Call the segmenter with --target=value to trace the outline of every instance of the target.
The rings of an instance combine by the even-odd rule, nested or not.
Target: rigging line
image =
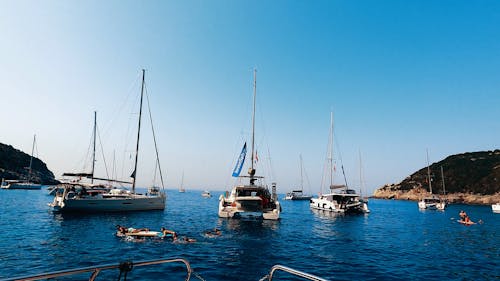
[[[103,159],[104,164],[106,173],[106,178],[110,179],[111,177],[109,176],[107,164],[104,153],[103,145],[102,143],[100,131],[98,126],[96,124],[96,128],[97,134],[101,148],[101,152]]]
[[[162,185],[162,189],[164,189],[164,184],[162,172],[159,158],[158,149],[155,132],[152,118],[151,109],[149,100],[149,96],[146,84],[144,85],[146,96],[146,100],[148,105],[148,109],[153,137],[155,148],[156,154],[156,158],[159,171],[161,183]]]

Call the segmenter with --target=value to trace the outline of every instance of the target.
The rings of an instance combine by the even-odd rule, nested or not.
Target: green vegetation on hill
[[[469,193],[485,195],[491,195],[500,192],[500,149],[492,151],[472,152],[450,156],[441,161],[434,163],[430,166],[432,187],[434,194],[442,194],[442,189],[441,165],[443,167],[446,191],[446,193]],[[398,190],[407,191],[420,187],[428,190],[427,167],[423,168],[409,176],[400,183],[396,185]]]
[[[0,143],[0,179],[13,180],[20,180],[27,179],[29,173],[30,155],[27,154],[11,146]],[[49,170],[44,162],[33,156],[31,180],[36,183],[47,184],[56,184],[59,182],[54,177],[53,173]]]

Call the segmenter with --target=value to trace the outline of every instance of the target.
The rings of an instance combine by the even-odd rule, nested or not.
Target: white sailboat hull
[[[98,196],[94,198],[90,197],[86,198],[77,198],[65,199],[60,196],[55,196],[53,203],[49,204],[53,209],[54,212],[120,212],[135,211],[158,210],[164,210],[165,208],[166,196],[162,195],[158,196],[150,196],[134,194],[129,194],[131,195],[121,197],[105,198]]]
[[[1,188],[4,189],[16,189],[33,190],[37,190],[41,189],[42,185],[38,184],[30,183],[8,183],[10,184],[2,185]]]
[[[310,201],[310,208],[313,209],[326,211],[330,212],[347,214],[350,213],[369,213],[370,211],[367,204],[363,202],[359,201],[357,196],[338,194],[328,194],[324,195],[319,198],[312,198]],[[341,200],[335,200],[339,198]]]

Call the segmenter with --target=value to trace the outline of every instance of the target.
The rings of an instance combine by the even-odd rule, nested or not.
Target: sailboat
[[[185,191],[185,189],[183,185],[184,177],[184,171],[182,174],[181,182],[179,190],[180,193],[184,193]]]
[[[326,194],[322,194],[317,198],[312,198],[310,201],[310,208],[313,209],[342,214],[363,213],[368,213],[370,212],[366,203],[361,201],[360,200],[360,195],[353,189],[349,189],[345,177],[344,169],[342,164],[342,171],[344,175],[345,185],[334,185],[333,182],[334,167],[333,162],[333,144],[334,140],[333,121],[333,111],[331,114],[331,123],[329,141],[329,147],[327,163],[329,163],[330,185],[330,193]]]
[[[264,178],[261,176],[256,176],[256,170],[254,166],[255,119],[256,97],[256,70],[254,70],[254,80],[252,126],[251,161],[251,166],[248,171],[248,176],[239,176],[245,159],[246,151],[246,142],[244,145],[237,163],[233,172],[233,177],[245,177],[249,178],[249,184],[238,185],[232,188],[230,194],[222,195],[219,198],[219,203],[218,216],[224,218],[256,217],[268,220],[278,220],[280,217],[281,208],[277,198],[276,185],[272,183],[272,195],[267,186],[255,182]]]
[[[430,173],[430,166],[429,162],[428,149],[427,151],[427,176],[430,194],[430,196],[422,198],[423,199],[418,202],[418,205],[419,209],[429,209],[433,210],[437,209],[437,204],[440,203],[440,200],[432,194],[432,185]]]
[[[42,185],[41,184],[37,184],[32,182],[32,172],[33,156],[36,140],[36,135],[34,135],[33,139],[32,150],[30,158],[30,161],[28,169],[28,176],[26,180],[2,180],[1,185],[0,183],[0,188],[5,189],[18,189],[33,190],[37,190],[41,189]]]
[[[301,155],[299,156],[300,160],[300,174],[301,176],[300,189],[294,190],[290,191],[292,192],[287,193],[284,199],[287,200],[309,200],[313,197],[310,195],[303,194],[303,164],[302,157]]]
[[[165,210],[166,195],[164,191],[163,179],[155,139],[156,160],[160,174],[162,185],[162,192],[158,187],[154,187],[149,188],[147,193],[143,194],[135,192],[138,159],[143,98],[145,83],[145,70],[142,70],[142,81],[138,125],[134,170],[132,174],[131,190],[114,188],[105,193],[101,192],[90,192],[89,185],[77,183],[68,183],[64,184],[62,193],[57,193],[52,203],[48,204],[54,212],[115,212],[132,211],[161,210]],[[91,188],[94,179],[110,181],[107,179],[97,178],[93,176],[94,170],[94,163],[92,163],[92,174],[87,174],[83,173],[77,174],[66,173],[66,175],[78,176],[91,178]],[[113,180],[114,182],[129,183],[129,182]],[[155,135],[153,130],[153,137]]]
[[[436,208],[439,210],[445,210],[447,203],[445,199],[440,199],[440,201],[436,204]],[[444,177],[443,168],[441,165],[440,169],[441,167],[442,188],[443,186],[443,196],[447,195],[446,194],[445,189],[445,182]]]

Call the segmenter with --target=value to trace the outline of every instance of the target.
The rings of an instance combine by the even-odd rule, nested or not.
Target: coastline
[[[406,200],[413,201],[418,201],[425,197],[431,196],[431,194],[426,190],[422,188],[415,188],[408,191],[402,191],[395,188],[398,185],[387,185],[375,191],[371,198],[384,199]],[[467,193],[454,193],[450,194],[442,195],[434,194],[434,195],[444,199],[451,203],[458,203],[476,205],[489,205],[494,204],[500,201],[500,193],[496,193],[492,195],[486,195]]]

